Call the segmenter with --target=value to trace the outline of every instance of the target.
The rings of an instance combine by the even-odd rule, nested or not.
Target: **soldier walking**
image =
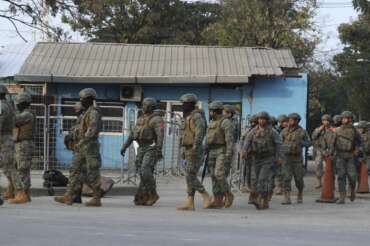
[[[331,142],[333,139],[333,132],[330,126],[331,118],[329,115],[326,114],[321,117],[322,122],[321,126],[315,129],[312,135],[312,139],[315,150],[315,157],[316,173],[316,177],[318,181],[318,185],[314,188],[319,189],[322,187],[322,179],[324,172],[324,161],[326,156],[327,156],[330,146]]]
[[[258,122],[258,126],[252,129],[247,136],[244,148],[247,156],[252,155],[254,162],[253,168],[257,178],[254,184],[251,186],[256,188],[251,191],[250,202],[255,205],[256,209],[268,209],[270,197],[273,191],[273,177],[275,173],[276,165],[282,165],[282,153],[281,149],[282,143],[281,138],[278,133],[273,127],[269,125],[270,117],[267,112],[261,112],[257,114]]]
[[[359,131],[361,137],[362,143],[361,147],[361,151],[363,155],[363,160],[366,164],[369,171],[370,169],[370,135],[369,126],[370,128],[369,122],[364,121],[360,121],[357,127]]]
[[[164,122],[162,117],[159,112],[154,112],[157,105],[155,98],[144,98],[142,105],[143,115],[137,119],[136,126],[132,129],[128,138],[122,146],[121,151],[122,156],[124,156],[126,151],[134,140],[140,145],[137,151],[136,163],[136,167],[139,171],[140,175],[140,184],[134,199],[135,205],[152,206],[158,201],[159,197],[156,190],[156,182],[154,176],[154,172],[157,161],[163,158],[162,153],[162,149],[164,137]]]
[[[72,163],[72,173],[75,174],[70,177],[67,190],[63,197],[56,197],[54,201],[71,205],[80,193],[81,189],[81,184],[84,183],[91,188],[93,195],[92,199],[84,204],[87,206],[92,206],[97,207],[101,206],[101,202],[100,175],[101,160],[100,151],[100,145],[98,139],[102,123],[100,110],[95,105],[95,101],[97,97],[97,94],[95,90],[91,88],[86,88],[79,92],[81,104],[86,110],[82,115],[78,126],[76,130],[78,135],[78,141],[74,148],[75,151]],[[82,174],[86,171],[86,176]]]
[[[284,199],[282,203],[283,205],[287,205],[291,204],[290,194],[291,192],[291,183],[293,176],[295,183],[296,187],[298,190],[297,203],[302,203],[303,201],[304,178],[305,174],[305,169],[303,165],[302,149],[305,147],[309,147],[311,144],[310,138],[308,134],[299,124],[301,119],[300,115],[296,113],[288,114],[289,126],[282,131],[281,135],[283,143],[283,152],[285,157],[285,161],[282,168],[284,179]]]
[[[193,94],[185,94],[179,99],[182,103],[183,112],[183,116],[185,120],[185,124],[183,134],[181,138],[181,145],[184,149],[184,155],[186,163],[186,169],[185,167],[186,176],[187,192],[188,196],[185,205],[181,205],[176,208],[179,210],[189,210],[191,211],[195,209],[194,204],[194,200],[195,192],[198,191],[201,195],[203,199],[203,208],[209,208],[211,201],[209,194],[199,180],[197,175],[202,164],[204,153],[202,144],[206,133],[206,121],[203,110],[202,111],[196,107],[198,100],[197,96]]]
[[[282,165],[278,166],[277,165],[276,172],[276,177],[275,175],[276,180],[276,184],[277,188],[276,195],[283,195],[283,189],[284,191],[283,185],[284,181],[282,171]],[[278,123],[277,130],[279,134],[281,133],[284,128],[288,127],[288,119],[287,115],[283,114],[282,114],[278,116]]]
[[[209,151],[209,160],[208,164],[211,175],[214,198],[209,208],[221,208],[229,204],[224,204],[223,200],[231,202],[233,201],[233,194],[229,192],[230,190],[226,175],[226,165],[232,158],[234,143],[234,129],[231,121],[223,116],[223,106],[222,102],[214,101],[209,106],[211,122],[208,127],[206,138],[206,144]]]
[[[9,199],[9,203],[13,203],[15,204],[19,203],[30,202],[31,200],[30,188],[31,186],[31,168],[32,164],[33,142],[33,138],[35,123],[36,118],[30,107],[32,100],[31,96],[27,93],[22,93],[16,96],[16,106],[18,110],[16,114],[15,123],[15,127],[13,132],[13,136],[15,143],[15,159],[17,172],[22,184],[23,189],[26,193],[21,193],[13,199]]]
[[[12,199],[15,197],[22,197],[25,204],[27,200],[23,198],[27,197],[23,188],[22,183],[18,175],[15,167],[14,156],[15,152],[14,141],[12,136],[12,132],[15,125],[15,116],[14,107],[11,103],[6,100],[6,96],[8,92],[7,88],[3,85],[0,85],[0,159],[0,166],[3,170],[4,175],[8,178],[8,186],[6,191],[4,194],[4,200]],[[1,189],[0,191],[0,205],[4,204],[1,195]]]
[[[355,201],[355,193],[357,173],[355,163],[355,159],[358,155],[361,147],[361,137],[353,125],[353,113],[349,111],[344,111],[341,115],[342,121],[342,125],[336,129],[333,143],[332,152],[335,156],[338,179],[338,182],[340,197],[336,204],[344,204],[346,196],[346,183],[348,178],[350,189],[350,201]]]

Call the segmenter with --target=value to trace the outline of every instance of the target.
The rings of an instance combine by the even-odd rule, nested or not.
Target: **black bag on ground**
[[[52,187],[66,187],[68,183],[68,179],[63,173],[58,170],[49,170],[44,172],[43,177],[44,181],[43,186],[47,188]]]

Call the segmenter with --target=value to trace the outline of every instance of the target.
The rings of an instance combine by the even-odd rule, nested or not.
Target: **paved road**
[[[370,195],[343,206],[339,206],[332,204],[318,204],[314,202],[317,195],[310,193],[305,197],[304,205],[280,206],[281,197],[274,197],[270,211],[257,211],[251,206],[247,205],[247,199],[245,194],[239,194],[234,207],[227,210],[205,210],[200,208],[200,196],[197,202],[198,208],[196,212],[177,212],[174,208],[177,203],[183,200],[184,191],[183,182],[176,179],[163,182],[159,185],[161,198],[160,202],[154,207],[137,207],[133,206],[131,197],[114,197],[104,199],[104,208],[86,208],[82,206],[65,206],[54,203],[50,197],[34,198],[32,204],[12,206],[8,204],[0,208],[0,246],[101,246],[156,245],[160,246],[189,245],[251,245],[255,246],[282,245],[286,246],[293,245],[334,245],[338,246],[359,245],[370,245]]]

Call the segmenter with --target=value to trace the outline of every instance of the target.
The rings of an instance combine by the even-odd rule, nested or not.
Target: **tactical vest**
[[[297,155],[302,153],[302,145],[301,143],[304,139],[305,135],[305,131],[300,127],[297,128],[291,131],[290,132],[290,128],[288,128],[284,129],[283,134],[283,145],[284,153],[290,155]]]
[[[3,111],[6,111],[4,110],[6,107],[9,112],[9,114],[4,119],[4,121],[2,125],[1,134],[4,135],[12,135],[12,132],[15,125],[15,115],[13,109],[13,108],[10,102],[3,100],[0,103],[5,105],[1,105]],[[5,112],[1,112],[3,113]]]
[[[354,150],[355,146],[355,137],[356,129],[353,127],[341,127],[337,129],[336,134],[336,149],[341,152],[350,152]]]
[[[225,138],[225,134],[221,126],[223,122],[226,118],[223,117],[218,120],[214,121],[213,121],[209,124],[206,138],[208,146],[209,145],[225,145],[226,143]]]
[[[258,156],[270,156],[275,154],[276,148],[275,144],[273,140],[272,133],[271,129],[267,129],[263,130],[256,128],[252,134],[251,147],[252,153],[256,154]]]
[[[28,111],[29,112],[33,115],[33,119],[27,123],[21,126],[13,128],[13,135],[14,141],[18,142],[22,141],[31,140],[33,139],[34,125],[34,116],[32,112]]]
[[[183,134],[182,141],[181,145],[184,146],[189,147],[193,146],[195,139],[196,128],[194,120],[194,115],[197,113],[201,114],[202,117],[205,122],[205,119],[203,115],[202,116],[202,111],[198,110],[194,110],[186,119],[185,124],[185,128]]]
[[[78,135],[82,137],[85,136],[86,133],[89,128],[90,122],[90,118],[89,118],[91,110],[95,110],[99,112],[99,109],[95,107],[91,106],[81,117],[80,127],[79,127],[78,131]],[[94,136],[97,140],[99,137],[99,133],[98,133]],[[101,125],[99,125],[98,127],[100,130],[101,126]],[[98,123],[101,124],[101,122]]]
[[[363,148],[364,153],[368,155],[370,154],[370,132],[365,132],[365,133],[361,135]]]
[[[133,132],[134,140],[135,140],[142,144],[149,144],[153,143],[156,139],[156,135],[155,130],[151,125],[152,120],[157,117],[161,117],[158,114],[154,113],[148,116],[143,116],[139,118],[138,119],[134,129],[133,128]]]

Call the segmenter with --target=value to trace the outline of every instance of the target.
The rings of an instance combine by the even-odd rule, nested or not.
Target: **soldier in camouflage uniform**
[[[257,209],[269,209],[269,195],[273,193],[273,177],[275,173],[275,165],[282,165],[282,155],[281,148],[282,142],[280,137],[276,130],[271,126],[269,125],[270,115],[266,112],[261,112],[257,114],[258,120],[258,126],[251,130],[246,139],[246,142],[244,147],[247,154],[253,156],[254,160],[255,173],[257,178],[256,183],[251,186],[257,188],[251,191],[250,199],[251,203],[255,205]]]
[[[136,205],[151,206],[155,204],[159,198],[156,189],[156,182],[154,176],[154,172],[157,161],[163,158],[162,153],[162,149],[164,137],[164,122],[160,113],[154,112],[157,104],[155,99],[151,98],[145,98],[143,101],[143,115],[138,118],[136,125],[125,142],[122,146],[121,151],[122,156],[132,143],[133,141],[137,141],[139,145],[136,160],[136,166],[140,174],[140,184],[137,192],[135,196],[134,202]]]
[[[333,132],[330,127],[331,117],[326,114],[321,117],[322,122],[321,126],[315,129],[312,135],[312,139],[315,150],[316,177],[317,177],[318,182],[318,186],[314,188],[318,189],[322,187],[322,179],[324,172],[324,160],[328,153],[331,142],[333,139]]]
[[[73,159],[78,158],[79,151],[75,148],[75,146],[79,141],[80,140],[79,135],[79,127],[82,117],[83,113],[85,110],[81,103],[82,102],[78,102],[73,106],[74,110],[77,115],[77,119],[75,125],[71,127],[69,133],[65,136],[64,141],[65,147],[69,150],[73,151]],[[84,175],[86,174],[86,170],[80,170],[79,167],[80,164],[77,162],[72,162],[72,163],[71,167],[69,171],[69,175],[70,177],[79,175],[80,177],[77,179],[81,181],[80,185],[76,183],[76,184],[74,200],[71,202],[76,203],[82,203],[82,189],[83,183],[81,182],[85,179]],[[59,198],[54,198],[57,200],[64,199],[61,197]],[[74,164],[79,164],[75,167]]]
[[[31,95],[27,93],[22,93],[16,96],[16,105],[18,110],[16,114],[15,127],[13,131],[13,136],[15,143],[15,160],[17,172],[21,180],[23,189],[25,191],[26,197],[23,197],[22,193],[18,196],[13,199],[9,200],[9,203],[23,203],[26,201],[31,201],[30,189],[31,185],[31,169],[32,163],[33,141],[33,137],[36,117],[29,107],[32,101]]]
[[[333,129],[339,128],[341,126],[342,122],[342,116],[340,115],[335,115],[333,118],[333,123],[334,127]]]
[[[100,151],[100,145],[98,139],[102,124],[100,110],[95,105],[95,101],[97,97],[96,91],[91,88],[86,88],[79,92],[81,104],[86,110],[82,115],[78,126],[76,130],[79,139],[77,143],[74,147],[74,155],[72,163],[72,172],[73,174],[70,178],[67,190],[63,197],[56,197],[54,201],[71,205],[79,194],[81,190],[81,184],[84,183],[90,187],[93,193],[93,196],[91,200],[85,203],[86,206],[92,206],[97,207],[101,206],[101,202],[100,175],[101,160]],[[87,175],[82,175],[85,171]]]
[[[282,165],[278,165],[276,169],[276,177],[275,175],[277,189],[276,194],[277,195],[283,195],[283,190],[284,190],[283,186],[284,182],[282,171]],[[279,115],[277,120],[278,122],[277,130],[279,134],[281,133],[284,128],[288,127],[288,119],[287,115],[283,114]]]
[[[245,150],[244,152],[246,138],[248,134],[251,130],[257,126],[258,122],[256,115],[253,115],[250,119],[250,124],[249,126],[242,135],[241,140],[241,155],[243,162],[244,167],[243,174],[244,181],[243,184],[247,183],[247,191],[251,191],[252,189],[251,185],[256,183],[256,177],[255,173],[252,173],[252,166],[254,171],[256,167],[253,167],[253,159],[250,155],[248,156],[247,157]],[[250,200],[249,203],[252,204],[252,200]]]
[[[361,145],[361,137],[353,125],[353,116],[352,112],[344,111],[341,116],[342,120],[342,124],[335,132],[333,144],[331,149],[333,154],[335,154],[336,165],[337,171],[337,175],[340,197],[337,203],[340,204],[344,204],[346,196],[346,182],[348,177],[348,179],[351,192],[350,200],[353,201],[355,200],[355,192],[357,173],[355,163],[355,157],[357,157],[359,153]]]
[[[305,169],[303,165],[302,150],[304,147],[308,148],[311,144],[310,138],[308,134],[299,124],[301,119],[300,115],[296,113],[291,113],[293,114],[288,115],[289,122],[289,126],[282,131],[281,135],[283,143],[283,152],[285,157],[285,161],[283,165],[284,187],[284,200],[282,203],[283,205],[287,205],[291,204],[290,194],[291,192],[291,185],[292,177],[294,177],[295,183],[298,190],[297,202],[302,204],[303,200],[304,179],[305,173]]]
[[[16,189],[16,196],[27,197],[23,189],[22,184],[16,170],[14,163],[14,151],[15,153],[14,142],[12,136],[12,132],[15,125],[15,114],[13,104],[6,100],[6,96],[8,92],[7,88],[3,85],[0,85],[0,161],[0,166],[3,170],[4,175],[8,178],[8,187],[4,195],[4,199],[10,199],[14,198],[14,193]],[[1,197],[1,189],[0,191],[0,205],[4,204],[3,203],[3,199]]]
[[[362,143],[361,150],[361,151],[363,155],[363,160],[366,164],[369,171],[370,169],[370,137],[369,122],[364,121],[360,121],[357,127],[358,130],[361,136]]]
[[[202,165],[203,157],[203,146],[202,146],[206,131],[206,121],[204,112],[196,107],[198,100],[197,96],[193,94],[185,94],[180,99],[183,105],[183,116],[185,120],[185,124],[183,134],[181,138],[181,145],[184,149],[184,153],[186,164],[186,178],[188,198],[185,204],[177,207],[178,210],[194,210],[194,200],[195,192],[198,191],[202,195],[204,208],[209,208],[211,201],[209,194],[199,180],[197,176],[199,170]]]
[[[226,175],[226,166],[232,157],[234,145],[234,129],[231,121],[223,116],[223,106],[222,102],[214,101],[209,106],[211,122],[210,123],[207,130],[206,141],[207,147],[209,150],[209,160],[208,165],[211,174],[214,198],[209,208],[221,208],[225,206],[223,200],[225,197],[225,201],[233,201],[233,194],[229,192],[230,190]]]

